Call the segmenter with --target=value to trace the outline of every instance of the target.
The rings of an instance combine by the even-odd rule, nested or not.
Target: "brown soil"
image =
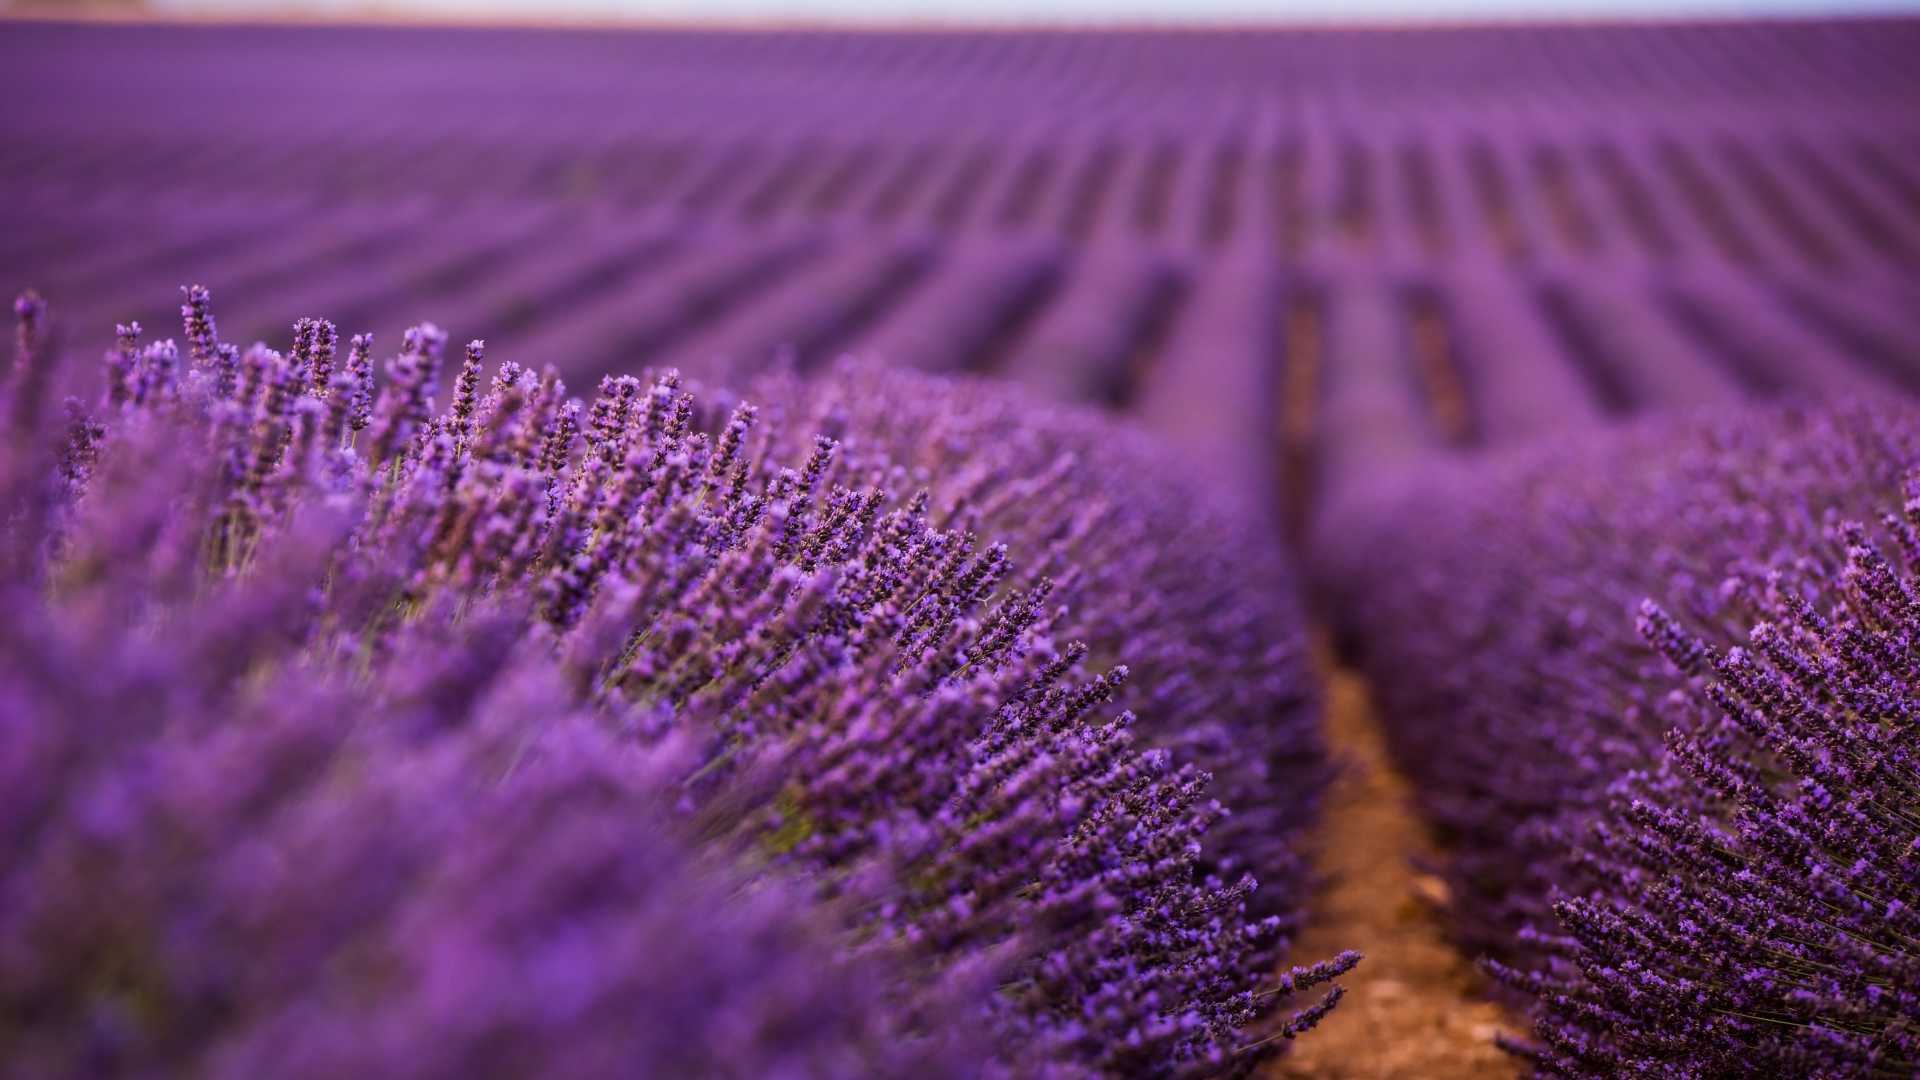
[[[1440,920],[1447,888],[1440,879],[1418,872],[1412,861],[1433,851],[1431,837],[1413,808],[1408,782],[1392,767],[1366,685],[1354,671],[1327,666],[1329,738],[1344,767],[1326,806],[1316,857],[1325,884],[1293,954],[1305,963],[1353,947],[1367,958],[1342,980],[1349,995],[1319,1027],[1301,1039],[1267,1074],[1269,1080],[1407,1077],[1422,1080],[1519,1076],[1519,1065],[1494,1044],[1496,1034],[1520,1032],[1518,1020],[1485,998],[1486,980],[1446,938]]]

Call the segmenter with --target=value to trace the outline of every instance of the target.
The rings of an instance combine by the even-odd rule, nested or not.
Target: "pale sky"
[[[1920,11],[1920,0],[1855,0],[1835,3],[1818,0],[1394,0],[148,0],[152,8],[203,13],[349,14],[357,12],[468,17],[476,16],[633,18],[644,20],[778,20],[930,23],[1003,22],[1087,23],[1219,20],[1237,22],[1353,21],[1367,19],[1577,18],[1646,16],[1665,17]]]

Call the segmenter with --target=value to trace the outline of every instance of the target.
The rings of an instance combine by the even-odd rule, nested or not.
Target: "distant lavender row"
[[[309,304],[385,330],[430,309],[581,379],[655,362],[732,383],[789,355],[802,371],[820,371],[849,350],[903,367],[1000,375],[1061,399],[1101,402],[1181,428],[1231,409],[1246,453],[1259,456],[1286,413],[1307,425],[1284,436],[1299,443],[1323,492],[1338,493],[1430,455],[1521,443],[1547,433],[1646,413],[1755,396],[1797,400],[1840,392],[1891,393],[1920,388],[1920,329],[1871,290],[1818,294],[1730,274],[1706,274],[1658,287],[1577,275],[1535,281],[1487,267],[1421,282],[1362,268],[1324,274],[1290,272],[1267,253],[1237,249],[1209,259],[1165,258],[1123,243],[1081,249],[992,237],[940,244],[853,232],[721,228],[532,209],[439,216],[418,207],[280,213],[281,231],[251,227],[247,214],[161,216],[146,240],[114,243],[91,259],[69,252],[57,280],[76,299],[69,340],[91,350],[111,336],[86,329],[133,316],[150,323],[169,317],[141,294],[180,263],[229,271],[248,299],[233,322],[243,341],[276,333],[277,312]],[[236,246],[196,255],[209,228]],[[400,241],[414,227],[429,231],[421,244]]]
[[[523,204],[554,211],[581,207],[767,229],[802,225],[1051,238],[1078,243],[1121,238],[1187,252],[1266,244],[1298,261],[1373,262],[1430,270],[1461,258],[1507,265],[1568,264],[1608,270],[1705,265],[1788,272],[1841,271],[1876,282],[1914,275],[1919,164],[1899,127],[1872,116],[1781,118],[1749,107],[1667,117],[1607,116],[1575,135],[1562,114],[1439,109],[1418,116],[1365,112],[1303,121],[1273,102],[1241,117],[1196,104],[1157,121],[1099,122],[1077,112],[1015,125],[927,126],[908,132],[768,125],[736,133],[658,127],[628,138],[541,143],[511,129],[464,135],[437,130],[438,116],[415,118],[435,133],[304,135],[211,132],[185,143],[160,122],[131,133],[85,127],[52,135],[22,135],[0,158],[0,184],[16,196],[108,210],[138,201],[206,208],[242,202],[379,206],[421,201],[479,208]],[[52,239],[49,223],[22,216],[20,240]]]
[[[1442,473],[1353,509],[1323,535],[1332,594],[1363,665],[1377,681],[1396,751],[1448,846],[1457,926],[1470,946],[1501,958],[1494,970],[1535,1000],[1540,1067],[1551,1075],[1910,1075],[1920,1057],[1920,936],[1912,908],[1920,902],[1920,800],[1915,800],[1914,633],[1920,622],[1920,553],[1913,516],[1909,471],[1920,464],[1920,414],[1910,407],[1858,404],[1827,409],[1739,413],[1544,450],[1481,472]]]
[[[223,313],[240,341],[280,334],[286,310],[322,310],[386,334],[432,314],[583,384],[650,364],[733,385],[785,355],[809,373],[850,352],[908,368],[1001,375],[1062,399],[1102,403],[1187,433],[1226,413],[1247,457],[1266,457],[1279,428],[1300,506],[1309,487],[1335,498],[1418,459],[1713,402],[1920,392],[1920,138],[1910,111],[1912,19],[1398,32],[859,34],[500,33],[470,30],[16,26],[1,44],[0,196],[0,277],[68,299],[81,344],[104,348],[114,321],[171,317],[146,305],[184,277],[221,281]]]
[[[179,344],[124,325],[107,357],[105,394],[55,409],[46,306],[23,297],[18,359],[5,386],[6,655],[0,689],[15,720],[0,731],[0,1037],[9,1071],[334,1075],[374,1065],[439,1076],[494,1069],[564,1074],[891,1075],[1244,1073],[1315,1022],[1339,999],[1290,1000],[1351,968],[1355,955],[1279,972],[1306,885],[1294,848],[1325,778],[1300,627],[1262,519],[1210,494],[1214,477],[1085,412],[1021,405],[990,387],[863,370],[803,385],[780,377],[757,385],[761,406],[698,402],[676,377],[607,379],[591,406],[572,400],[554,373],[487,363],[472,342],[439,409],[446,335],[430,324],[411,329],[376,381],[372,341],[302,318],[284,352],[221,341],[204,290],[189,290]]]
[[[1277,97],[1338,97],[1358,85],[1397,105],[1443,97],[1474,102],[1532,93],[1552,104],[1658,97],[1687,101],[1840,99],[1896,107],[1917,83],[1908,59],[1920,30],[1910,18],[1565,27],[1552,25],[1380,31],[1366,29],[986,32],[672,32],[626,33],[426,28],[299,28],[306,47],[289,63],[275,52],[287,29],[261,26],[121,27],[14,24],[8,32],[17,48],[0,84],[14,98],[72,74],[61,67],[68,50],[90,50],[102,65],[146,86],[155,117],[186,134],[243,120],[257,130],[308,130],[319,114],[304,110],[268,117],[259,101],[317,103],[331,95],[353,118],[383,129],[396,107],[428,102],[470,126],[522,128],[562,140],[656,123],[653,116],[607,116],[600,106],[609,92],[631,87],[681,103],[680,116],[695,124],[754,113],[777,120],[830,121],[849,112],[879,112],[906,126],[1065,108],[1103,118],[1252,90]],[[125,88],[105,79],[88,82],[69,108],[81,117],[115,119]],[[180,57],[201,49],[227,57],[227,63],[179,83]],[[476,94],[450,93],[443,74],[464,69],[485,73]],[[877,85],[896,89],[887,99],[872,96]],[[199,97],[196,83],[220,93]]]
[[[310,198],[350,203],[531,201],[769,226],[803,221],[1089,237],[1130,235],[1179,248],[1270,241],[1295,256],[1415,265],[1481,253],[1522,263],[1709,263],[1912,276],[1919,253],[1912,95],[1915,75],[1901,60],[1920,37],[1920,20],[1896,19],[1719,26],[1521,27],[1443,32],[851,34],[503,34],[454,29],[14,26],[0,47],[0,90],[17,104],[0,121],[0,187],[114,205],[155,198],[204,203]]]

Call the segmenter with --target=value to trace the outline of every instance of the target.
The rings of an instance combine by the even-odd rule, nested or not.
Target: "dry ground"
[[[1315,858],[1325,881],[1312,918],[1295,947],[1299,963],[1321,958],[1348,947],[1361,950],[1367,958],[1343,980],[1349,996],[1320,1027],[1304,1038],[1267,1073],[1269,1080],[1407,1078],[1426,1080],[1518,1077],[1519,1067],[1493,1043],[1497,1032],[1519,1032],[1518,1020],[1484,997],[1485,979],[1445,937],[1436,905],[1445,901],[1445,884],[1414,869],[1414,858],[1432,852],[1431,837],[1413,809],[1408,781],[1392,768],[1366,686],[1354,671],[1327,666],[1329,735],[1344,768],[1329,800]]]

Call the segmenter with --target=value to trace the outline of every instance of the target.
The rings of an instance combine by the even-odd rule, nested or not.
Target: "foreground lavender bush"
[[[1890,561],[1857,522],[1846,524],[1828,551],[1782,569],[1758,589],[1732,585],[1739,598],[1721,631],[1757,615],[1744,644],[1727,648],[1692,634],[1651,600],[1643,607],[1640,632],[1696,683],[1664,702],[1668,750],[1655,767],[1629,774],[1610,788],[1610,811],[1585,842],[1570,896],[1555,907],[1566,930],[1547,972],[1500,972],[1538,998],[1543,1071],[1569,1076],[1694,1075],[1911,1076],[1920,1065],[1920,800],[1915,656],[1920,632],[1920,504],[1912,481],[1904,515],[1886,516],[1900,558]]]
[[[285,1059],[315,1074],[410,1059],[424,1072],[503,1067],[574,1073],[1240,1072],[1319,1019],[1339,992],[1291,1013],[1275,1007],[1351,966],[1352,956],[1271,978],[1301,883],[1287,846],[1322,779],[1290,609],[1236,598],[1222,567],[1233,511],[1187,513],[1156,454],[1076,413],[1025,415],[991,391],[868,372],[812,390],[772,382],[777,409],[705,414],[674,377],[608,379],[590,408],[569,400],[555,376],[505,364],[488,380],[481,342],[468,345],[446,410],[435,410],[446,337],[430,324],[411,330],[376,386],[371,340],[302,319],[286,353],[221,343],[202,289],[182,307],[186,349],[120,328],[101,405],[49,415],[43,308],[24,302],[18,367],[8,386],[6,589],[23,612],[4,687],[28,722],[10,726],[0,962],[9,973],[0,1040],[31,1066],[129,1071],[178,1065],[242,1072]],[[1186,755],[1221,764],[1229,791],[1284,793],[1252,829],[1211,828],[1225,814]],[[1144,740],[1110,704],[1129,675],[1123,655],[1155,676]],[[1284,588],[1276,567],[1259,566],[1243,581]],[[813,417],[846,439],[800,435]],[[984,544],[976,528],[1004,530],[1016,544]],[[1074,678],[1090,657],[1107,673]]]
[[[1915,856],[1920,829],[1912,772],[1913,585],[1851,519],[1866,518],[1920,456],[1913,409],[1859,405],[1693,421],[1674,430],[1644,429],[1608,445],[1547,452],[1486,479],[1457,477],[1370,511],[1378,522],[1420,523],[1418,552],[1388,526],[1346,566],[1403,567],[1391,588],[1356,589],[1355,635],[1370,670],[1380,679],[1396,746],[1457,853],[1451,865],[1461,929],[1505,980],[1534,997],[1541,1044],[1527,1049],[1550,1075],[1909,1075],[1916,1060]],[[1911,522],[1892,517],[1887,526],[1909,563],[1916,552]],[[1664,654],[1696,678],[1678,691]],[[1717,629],[1700,639],[1682,625]]]

